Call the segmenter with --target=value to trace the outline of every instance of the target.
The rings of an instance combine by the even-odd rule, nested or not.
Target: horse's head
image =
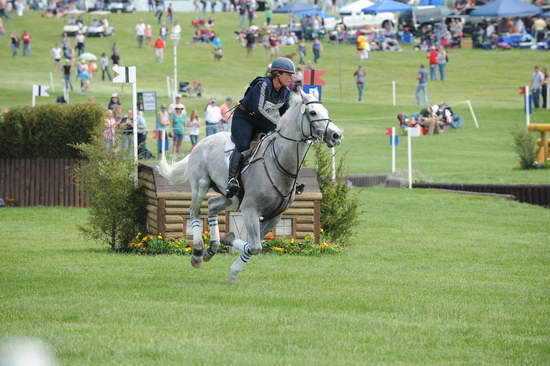
[[[343,137],[342,131],[330,119],[327,109],[314,97],[301,91],[300,90],[301,104],[301,111],[302,115],[301,122],[302,135],[313,140],[316,142],[324,142],[329,147],[333,147],[340,144]]]

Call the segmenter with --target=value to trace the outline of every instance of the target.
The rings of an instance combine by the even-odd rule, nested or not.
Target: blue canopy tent
[[[295,13],[307,11],[317,11],[321,9],[318,6],[306,3],[290,3],[280,7],[273,11],[273,13]]]
[[[386,12],[393,12],[391,13],[401,12],[412,11],[413,8],[409,5],[398,2],[391,0],[383,0],[383,1],[376,3],[371,6],[362,9],[362,12],[368,14],[374,14]]]
[[[539,7],[517,0],[495,0],[485,5],[481,6],[469,14],[470,16],[491,17],[520,17],[536,15],[541,13],[541,9]]]
[[[333,18],[334,16],[323,12],[319,10],[315,10],[311,11],[305,11],[297,12],[294,14],[300,18],[302,18],[307,15],[314,16],[319,16],[324,19],[327,18]]]

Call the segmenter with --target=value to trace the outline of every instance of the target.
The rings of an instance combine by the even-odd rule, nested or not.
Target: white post
[[[393,106],[396,106],[396,82],[394,79],[392,82],[392,98]]]
[[[32,107],[36,107],[34,106],[36,105],[35,100],[36,97],[34,91],[33,89],[32,98]]]
[[[48,73],[50,74],[50,84],[52,92],[55,92],[55,88],[54,83],[53,74],[52,72]]]
[[[392,127],[392,132],[391,137],[392,141],[392,173],[395,173],[396,171],[396,139],[395,141],[396,136],[395,131],[395,127]]]
[[[174,84],[173,101],[175,104],[175,98],[178,93],[178,84],[177,79],[178,81],[177,74],[177,42],[178,41],[174,42]]]
[[[526,123],[527,127],[530,123],[530,114],[529,112],[531,107],[529,97],[530,93],[529,86],[525,86],[525,107]]]
[[[166,76],[167,92],[168,97],[172,100],[173,99],[171,91],[171,86],[170,77],[168,76]]]
[[[469,107],[469,109],[474,120],[474,122],[477,128],[479,128],[478,120],[477,119],[473,108],[470,100],[467,100],[467,103]]]
[[[138,178],[138,149],[137,126],[137,121],[138,117],[137,110],[137,80],[132,83],[132,87],[133,103],[132,107],[133,109],[133,143],[135,170],[134,182],[137,186]]]
[[[331,150],[332,160],[332,174],[331,179],[332,181],[336,181],[336,160],[335,155],[336,155],[334,146],[333,148],[332,146]]]
[[[164,161],[166,160],[165,153],[165,140],[166,134],[165,136],[166,130],[161,130],[161,160]]]
[[[409,128],[408,131],[408,185],[409,189],[412,189],[412,141],[412,140]]]

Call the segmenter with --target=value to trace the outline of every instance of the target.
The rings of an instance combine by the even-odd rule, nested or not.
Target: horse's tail
[[[188,172],[188,166],[189,154],[184,159],[178,162],[170,164],[167,163],[166,159],[161,160],[158,166],[158,170],[161,175],[172,183],[176,184],[180,184],[185,182],[189,179]]]

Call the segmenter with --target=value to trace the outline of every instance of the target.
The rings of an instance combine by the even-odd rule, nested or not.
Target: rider
[[[252,137],[257,133],[267,133],[273,131],[277,126],[278,121],[283,113],[288,109],[288,103],[290,96],[290,91],[288,87],[296,70],[293,62],[289,58],[280,57],[272,62],[268,76],[254,79],[240,101],[233,116],[231,131],[231,136],[236,148],[231,157],[229,165],[229,174],[226,192],[226,196],[230,198],[238,193],[240,189],[237,177],[240,169],[240,164],[243,158],[242,152],[249,149]]]

